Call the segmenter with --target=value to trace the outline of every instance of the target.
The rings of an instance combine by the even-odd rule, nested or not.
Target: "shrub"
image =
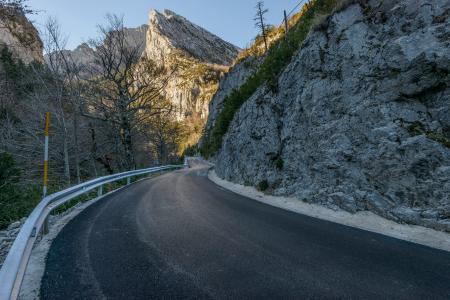
[[[184,151],[183,154],[183,156],[189,156],[191,157],[197,155],[198,151],[198,146],[196,145],[188,145]]]
[[[269,184],[267,180],[261,180],[263,181],[259,182],[257,187],[259,191],[265,191],[269,188]]]
[[[277,157],[279,158],[275,161],[275,165],[277,169],[281,171],[282,170],[284,166],[284,162],[282,158],[281,157]]]
[[[7,153],[0,153],[0,229],[4,229],[11,223],[29,215],[29,214],[34,208],[40,200],[40,190],[38,186],[25,187],[25,188],[20,185],[20,173],[15,164],[13,157]]]
[[[313,20],[312,25],[312,29],[315,31],[325,31],[328,27],[329,19],[329,15],[327,14],[318,14]]]

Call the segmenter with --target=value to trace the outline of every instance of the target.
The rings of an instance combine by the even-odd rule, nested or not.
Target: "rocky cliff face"
[[[165,97],[172,102],[175,112],[174,118],[178,121],[183,121],[192,134],[190,140],[186,143],[195,144],[201,135],[209,113],[209,104],[216,93],[221,76],[225,73],[236,58],[240,49],[214,35],[171,11],[159,12],[154,10],[149,13],[149,25],[144,25],[137,28],[127,28],[126,36],[130,43],[142,45],[142,55],[162,66],[167,72],[164,77],[171,74],[166,87],[163,92]],[[89,65],[93,59],[94,50],[85,43],[71,51],[65,50],[65,53],[71,57],[73,61],[81,66]]]
[[[218,115],[222,109],[225,98],[230,95],[233,90],[237,89],[242,86],[245,82],[257,69],[260,65],[264,57],[253,56],[249,56],[246,58],[229,69],[230,70],[221,78],[217,92],[214,95],[209,105],[208,114],[208,118],[206,128],[208,130],[213,127],[216,121]]]
[[[166,62],[167,57],[173,53],[177,54],[181,51],[187,56],[194,58],[204,63],[214,64],[226,66],[230,65],[236,57],[239,49],[231,44],[224,41],[218,37],[204,29],[192,23],[184,17],[180,16],[169,10],[166,10],[162,13],[152,9],[149,16],[149,30],[147,36],[147,47],[146,52],[148,57],[162,62]]]
[[[0,7],[0,46],[5,46],[18,58],[27,64],[33,61],[43,62],[43,45],[37,30],[29,20],[19,11],[6,7]]]
[[[319,203],[332,208],[341,208],[349,211],[370,210],[393,220],[450,231],[450,2],[443,0],[398,0],[373,1],[357,1],[334,14],[312,32],[279,79],[279,93],[275,94],[262,87],[243,105],[233,119],[220,151],[216,157],[216,171],[222,178],[243,184],[255,185],[267,180],[270,191],[277,195],[293,195],[304,201]],[[211,107],[220,107],[220,97],[216,97],[219,103],[213,103]]]
[[[238,54],[238,48],[222,40],[213,34],[172,12],[167,10],[162,13],[154,10],[150,12],[149,29],[147,35],[147,43],[145,53],[149,59],[153,60],[166,68],[168,72],[174,72],[165,90],[166,97],[174,104],[177,112],[176,118],[180,121],[189,119],[193,122],[205,123],[208,112],[208,106],[217,89],[221,74],[226,71]]]

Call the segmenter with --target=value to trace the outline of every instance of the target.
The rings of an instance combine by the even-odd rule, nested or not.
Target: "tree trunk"
[[[265,27],[263,15],[262,10],[260,13],[260,18],[262,33],[265,45],[265,49],[267,52],[268,48],[268,45],[267,40]]]
[[[64,136],[64,146],[63,144],[64,150],[64,171],[66,179],[67,185],[69,186],[71,185],[70,170],[69,156],[68,149],[68,145],[67,136]]]
[[[128,170],[132,170],[136,168],[134,156],[133,151],[133,145],[132,140],[131,127],[129,121],[124,117],[122,121],[121,127],[121,140],[123,148],[124,148],[126,160],[126,166]]]
[[[74,133],[75,153],[75,165],[76,169],[77,183],[80,184],[81,182],[80,172],[79,155],[78,133],[78,115],[76,111],[75,110],[73,126],[74,128]]]
[[[129,120],[127,103],[128,102],[125,96],[125,92],[123,92],[119,100],[119,106],[121,114],[120,135],[122,145],[125,153],[126,167],[127,170],[133,170],[136,168],[133,150],[132,131],[130,120]]]

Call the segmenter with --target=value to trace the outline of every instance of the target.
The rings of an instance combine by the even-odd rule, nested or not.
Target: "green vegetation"
[[[40,189],[36,186],[25,188],[20,185],[20,173],[15,164],[13,157],[7,153],[0,153],[0,229],[4,229],[11,223],[27,216],[34,208],[40,200]]]
[[[21,60],[15,60],[11,51],[7,47],[3,47],[0,51],[0,63],[4,69],[4,73],[8,75],[8,80],[14,84],[9,85],[15,93],[20,93],[21,91],[18,84],[23,77],[26,71],[26,67]]]
[[[297,16],[298,20],[285,37],[275,42],[267,52],[266,57],[259,70],[246,81],[239,89],[234,91],[225,99],[223,108],[217,118],[215,125],[210,131],[205,134],[205,140],[201,148],[201,153],[205,158],[215,154],[221,148],[223,136],[225,135],[234,116],[244,102],[252,96],[260,86],[266,85],[273,93],[278,92],[278,79],[283,70],[290,62],[293,56],[307,36],[317,17],[332,13],[339,0],[311,0]]]
[[[24,99],[34,91],[40,87],[41,83],[34,82],[30,80],[30,76],[33,72],[33,70],[38,71],[42,73],[42,78],[49,82],[50,84],[52,83],[49,76],[48,71],[43,65],[37,62],[34,62],[29,65],[25,65],[20,59],[16,59],[11,51],[6,47],[0,47],[0,64],[4,70],[3,70],[6,75],[7,73],[7,78],[5,79],[8,83],[8,88],[13,92],[16,97],[20,99]]]
[[[87,193],[79,196],[75,198],[64,204],[52,211],[52,215],[58,215],[63,213],[67,211],[79,203],[83,203],[95,198],[97,196],[97,192],[95,191],[91,191]]]
[[[65,204],[55,209],[52,213],[54,215],[58,215],[63,213],[67,211],[79,203],[83,203],[91,200],[97,198],[98,194],[97,193],[97,189],[95,189],[77,197],[71,200]],[[127,185],[127,179],[123,179],[116,182],[112,182],[104,185],[103,188],[103,195],[119,189]],[[165,172],[159,172],[161,173],[150,174],[146,174],[132,177],[130,182],[133,183],[146,178],[150,178],[159,175]]]
[[[198,151],[198,146],[196,145],[188,145],[184,151],[183,153],[183,157],[187,156],[190,157],[197,155]]]
[[[435,132],[430,132],[430,131],[426,133],[426,136],[430,139],[442,144],[444,146],[448,148],[450,148],[450,138],[439,133]]]
[[[29,215],[29,214],[39,202],[41,199],[41,187],[37,183],[24,180],[19,168],[18,168],[11,151],[7,152],[4,148],[7,147],[1,147],[0,154],[0,230],[6,228],[9,224]],[[23,99],[35,89],[35,85],[31,84],[26,78],[31,71],[31,66],[27,66],[20,60],[14,58],[12,53],[7,47],[1,47],[0,52],[0,63],[3,73],[8,75],[4,80],[2,88],[6,87],[3,97],[8,101],[12,99],[19,98]],[[19,124],[21,121],[11,106],[2,104],[0,108],[0,125],[7,118],[15,124]]]
[[[277,169],[281,171],[282,170],[284,166],[284,162],[282,158],[280,157],[278,157],[275,162],[275,165]]]
[[[269,184],[267,180],[262,180],[262,181],[258,183],[257,188],[260,191],[264,191],[262,192],[266,191],[269,188]]]
[[[415,121],[407,126],[407,129],[410,134],[414,136],[421,135],[425,133],[424,125],[419,121]]]
[[[238,57],[235,63],[238,63],[242,61],[251,56],[261,56],[266,53],[264,45],[264,38],[260,33],[255,39],[253,44],[251,46],[239,53]],[[270,47],[280,39],[284,37],[286,32],[285,32],[284,24],[281,26],[273,26],[267,25],[266,32],[266,36],[269,46]],[[292,16],[288,21],[288,27],[291,28],[295,26],[302,15],[303,11],[300,11]]]
[[[406,127],[406,128],[411,135],[413,136],[424,135],[428,138],[442,144],[443,145],[448,148],[450,148],[450,137],[449,137],[444,134],[428,130],[426,130],[424,124],[423,124],[419,121],[415,121],[411,123]],[[401,123],[405,122],[403,119]]]

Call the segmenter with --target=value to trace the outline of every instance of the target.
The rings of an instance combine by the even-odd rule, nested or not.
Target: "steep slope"
[[[165,59],[172,54],[178,54],[182,51],[185,55],[205,63],[227,66],[231,64],[236,57],[239,49],[231,44],[224,41],[218,37],[204,29],[192,23],[185,18],[167,9],[162,13],[155,10],[151,10],[149,18],[149,29],[147,37],[147,46],[146,53],[148,57],[165,63]]]
[[[260,65],[262,61],[262,57],[252,56],[248,56],[238,63],[230,68],[228,72],[221,78],[219,83],[219,87],[217,91],[214,95],[209,105],[208,113],[208,117],[206,127],[206,131],[209,131],[215,124],[218,115],[223,108],[224,100],[230,95],[232,91],[238,89],[257,69]]]
[[[168,73],[172,74],[164,91],[166,98],[170,100],[174,106],[176,113],[175,118],[179,121],[183,121],[191,134],[187,144],[195,144],[201,136],[208,114],[208,106],[218,87],[218,83],[222,74],[226,71],[238,54],[239,49],[189,21],[183,17],[167,10],[162,13],[155,10],[150,12],[149,30],[147,36],[147,44],[145,54],[150,59],[155,61],[166,69]]]
[[[29,20],[20,11],[7,7],[0,7],[0,46],[6,46],[14,55],[16,57],[20,59],[27,64],[33,61],[43,62],[43,46],[37,30]]]
[[[294,195],[302,200],[345,209],[350,211],[369,210],[396,221],[422,225],[450,231],[450,80],[450,2],[441,0],[405,0],[391,1],[346,1],[332,16],[319,20],[278,80],[278,93],[263,85],[243,104],[235,115],[223,139],[222,148],[216,156],[216,171],[222,178],[244,184],[268,186],[268,191],[278,195]]]

